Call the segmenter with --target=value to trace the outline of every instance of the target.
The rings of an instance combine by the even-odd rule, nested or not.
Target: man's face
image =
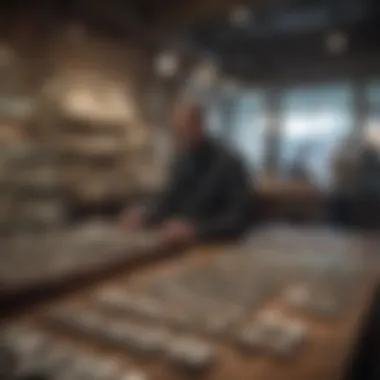
[[[203,137],[203,133],[202,122],[201,117],[199,111],[193,107],[189,106],[183,106],[177,107],[174,111],[172,121],[172,130],[174,137],[175,141],[179,148],[184,149],[190,148],[198,143]]]

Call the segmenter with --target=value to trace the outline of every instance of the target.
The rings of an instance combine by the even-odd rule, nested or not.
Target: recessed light
[[[154,66],[155,64],[155,70],[159,76],[168,78],[173,76],[177,73],[178,69],[178,57],[175,53],[171,52],[166,52],[168,53],[163,53],[159,54],[155,61]]]
[[[346,33],[338,31],[332,33],[327,37],[326,41],[326,45],[329,52],[333,54],[340,54],[347,50],[348,46],[348,37]]]
[[[252,23],[253,19],[253,14],[250,8],[246,6],[242,6],[235,7],[232,11],[230,15],[230,22],[233,26],[240,27],[245,27]]]

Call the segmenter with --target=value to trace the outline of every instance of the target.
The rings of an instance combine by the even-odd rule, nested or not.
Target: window
[[[232,147],[238,151],[244,158],[248,168],[257,174],[262,171],[264,165],[265,147],[265,137],[264,132],[266,124],[266,116],[265,111],[264,98],[261,93],[254,91],[246,91],[235,96],[234,100],[234,104],[229,133],[229,141]]]
[[[313,184],[322,189],[327,189],[331,184],[333,178],[332,165],[332,160],[337,149],[352,130],[354,120],[352,112],[353,106],[353,92],[351,86],[347,84],[324,86],[312,88],[300,88],[288,90],[284,94],[282,107],[283,113],[281,129],[282,136],[280,152],[280,172],[282,178],[289,178],[299,175],[295,173],[303,173]]]
[[[224,133],[223,116],[223,105],[219,102],[221,101],[217,101],[210,103],[208,107],[207,108],[207,125],[208,131],[211,136],[215,138],[223,138]]]
[[[369,140],[375,144],[380,147],[380,81],[378,81],[370,84],[368,88],[367,94],[368,104],[369,105],[368,110],[368,117],[364,132],[365,132],[366,136]]]

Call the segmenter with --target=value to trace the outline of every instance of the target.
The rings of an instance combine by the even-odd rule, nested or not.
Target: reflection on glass
[[[367,94],[369,106],[368,113],[368,118],[367,123],[365,127],[365,134],[368,141],[378,147],[380,147],[380,81],[375,81],[369,85]]]
[[[210,135],[215,138],[223,138],[224,133],[224,120],[223,116],[224,108],[221,102],[216,101],[209,104],[207,108],[206,116],[207,122],[207,128]]]
[[[302,176],[321,189],[328,189],[333,179],[332,162],[335,152],[343,141],[350,133],[353,127],[353,92],[351,86],[344,84],[308,88],[297,88],[285,92],[283,101],[282,142],[280,152],[280,171],[282,178]]]
[[[236,97],[232,121],[230,128],[229,135],[231,144],[244,158],[249,169],[254,170],[256,173],[262,170],[264,161],[265,149],[264,132],[266,124],[266,117],[263,97],[261,93],[253,91],[246,91]]]

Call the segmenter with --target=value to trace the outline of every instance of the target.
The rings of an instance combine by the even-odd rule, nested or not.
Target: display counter
[[[138,266],[126,266],[119,272],[90,286],[74,289],[65,295],[41,304],[5,322],[6,342],[19,354],[20,371],[48,373],[53,379],[193,379],[228,380],[232,378],[274,380],[337,380],[346,372],[368,311],[378,278],[374,265],[374,256],[367,238],[334,232],[326,229],[268,227],[256,230],[246,241],[240,243],[201,245],[178,253],[165,260],[147,262]]]

